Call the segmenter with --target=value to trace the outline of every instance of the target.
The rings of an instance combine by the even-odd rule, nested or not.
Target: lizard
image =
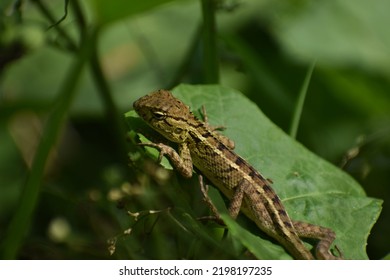
[[[281,244],[293,258],[306,260],[317,259],[343,259],[342,254],[336,245],[339,256],[330,253],[330,247],[337,236],[332,229],[300,221],[291,220],[281,200],[271,186],[271,180],[265,178],[245,160],[234,152],[234,142],[227,137],[217,132],[215,127],[211,127],[205,117],[203,122],[191,112],[189,107],[167,90],[158,90],[142,97],[134,102],[133,107],[139,116],[151,127],[165,138],[178,145],[177,150],[164,143],[140,143],[140,145],[152,147],[159,150],[159,162],[165,155],[177,171],[186,178],[192,177],[194,166],[231,201],[228,209],[230,216],[235,219],[241,211],[257,225],[261,230]],[[301,238],[306,238],[318,240],[314,256],[304,244]]]

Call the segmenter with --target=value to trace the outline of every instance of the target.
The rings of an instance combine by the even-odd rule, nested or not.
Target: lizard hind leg
[[[317,259],[328,260],[340,260],[345,259],[340,249],[335,244],[335,248],[339,256],[336,256],[330,252],[330,248],[332,244],[336,237],[334,231],[328,228],[315,225],[303,222],[297,221],[293,221],[294,227],[299,237],[303,238],[307,238],[319,240],[317,245],[315,249],[315,254]]]

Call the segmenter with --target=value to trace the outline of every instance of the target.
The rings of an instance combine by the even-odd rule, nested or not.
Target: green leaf
[[[181,85],[173,90],[173,94],[189,106],[194,113],[199,115],[199,111],[202,105],[206,107],[210,125],[221,125],[227,128],[223,133],[236,142],[235,151],[249,162],[267,178],[271,178],[274,183],[273,187],[280,197],[293,220],[299,220],[331,228],[336,232],[337,236],[335,243],[340,248],[347,259],[368,259],[365,250],[366,241],[371,229],[379,215],[382,201],[367,197],[359,184],[350,176],[338,168],[315,155],[291,138],[275,125],[260,111],[258,107],[239,92],[230,88],[218,86],[199,86]],[[237,223],[228,219],[223,215],[231,234],[259,259],[292,259],[281,246],[262,237],[255,236],[241,228]],[[128,118],[128,123],[131,128],[132,124]]]
[[[390,2],[386,0],[369,1],[361,0],[334,0],[330,1],[304,1],[302,5],[297,5],[292,1],[287,1],[273,5],[273,10],[267,13],[279,15],[272,18],[273,29],[284,49],[295,57],[309,61],[316,58],[320,64],[334,64],[339,65],[362,66],[368,69],[388,71],[390,59],[389,47],[390,37],[387,27],[390,23],[390,19],[385,12],[390,9]]]

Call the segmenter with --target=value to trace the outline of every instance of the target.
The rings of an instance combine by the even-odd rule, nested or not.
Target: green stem
[[[126,128],[122,114],[120,114],[112,96],[113,95],[102,69],[98,54],[98,36],[95,36],[95,42],[92,42],[93,49],[91,50],[90,68],[94,81],[104,105],[107,119],[110,124],[111,130],[113,132],[116,143],[115,147],[118,152],[118,156],[126,166],[128,163],[128,148],[134,148],[134,146],[128,145],[125,138],[126,132]],[[87,31],[87,23],[83,12],[78,1],[74,0],[72,2],[72,8],[80,31],[81,39]],[[130,169],[129,175],[130,179],[134,180],[135,175],[131,173],[132,169]]]
[[[127,156],[129,148],[135,148],[127,143],[125,138],[126,132],[126,128],[122,114],[119,113],[116,105],[112,97],[112,93],[103,72],[99,59],[96,47],[98,42],[95,42],[94,47],[92,51],[90,65],[90,69],[101,99],[105,107],[106,117],[110,124],[116,140],[117,146],[116,148],[119,153],[119,156],[124,164],[128,164],[129,161]],[[129,174],[131,178],[133,174]]]
[[[74,42],[73,40],[65,30],[61,28],[59,24],[56,24],[58,21],[46,6],[39,0],[32,0],[32,2],[36,4],[36,5],[40,11],[49,21],[56,29],[59,34],[59,38],[63,39],[66,44],[66,48],[71,51],[73,52],[77,50],[77,46]]]
[[[87,25],[85,17],[81,7],[80,6],[79,1],[75,0],[73,0],[71,3],[71,7],[75,17],[76,21],[80,34],[80,41],[86,35],[87,29]]]
[[[315,65],[315,60],[311,65],[307,72],[305,79],[299,94],[296,104],[294,112],[289,134],[291,137],[295,139],[296,137],[303,109],[304,103],[311,78]]]
[[[217,48],[216,29],[216,21],[215,17],[216,7],[216,0],[201,0],[202,7],[203,21],[203,68],[204,82],[210,84],[217,84],[219,81],[219,68]]]
[[[97,35],[93,38],[95,42],[91,42],[90,69],[98,91],[105,107],[107,118],[113,130],[115,138],[117,141],[117,145],[120,157],[125,164],[128,164],[128,159],[127,155],[128,151],[128,146],[125,140],[126,130],[123,120],[122,120],[112,97],[112,93],[107,82],[107,80],[103,73],[99,60],[97,51],[98,41]],[[53,24],[53,28],[59,33],[59,37],[62,37],[68,45],[75,46],[70,36],[61,27],[57,22],[53,14],[38,0],[34,0],[44,17],[46,17],[49,22]],[[72,0],[70,6],[72,9],[80,35],[80,40],[87,36],[88,29],[85,17],[79,2],[76,0]],[[76,46],[70,50],[73,52],[76,50]],[[129,174],[131,180],[133,174]]]
[[[77,85],[82,73],[84,66],[89,59],[93,42],[96,35],[96,30],[82,41],[80,50],[78,52],[75,60],[70,68],[54,104],[53,109],[49,116],[39,145],[29,174],[20,201],[19,206],[16,211],[7,230],[5,238],[2,245],[3,251],[1,256],[5,259],[12,259],[16,258],[19,250],[28,231],[35,207],[36,207],[41,189],[41,184],[44,174],[45,166],[50,152],[57,140],[66,118],[67,113],[72,102],[76,94]]]

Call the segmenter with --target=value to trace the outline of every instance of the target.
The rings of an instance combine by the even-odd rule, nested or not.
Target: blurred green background
[[[131,109],[134,100],[156,89],[173,87],[181,83],[200,84],[207,80],[204,74],[208,62],[203,59],[205,52],[202,36],[202,17],[201,0],[153,1],[91,0],[87,1],[23,1],[1,0],[0,6],[0,249],[3,257],[29,259],[184,258],[191,255],[200,258],[229,258],[221,253],[207,256],[208,246],[200,244],[196,254],[181,247],[186,238],[171,233],[174,222],[159,223],[160,215],[148,215],[134,226],[124,209],[135,211],[162,208],[156,201],[170,201],[158,189],[158,180],[141,175],[136,167],[130,165],[126,154],[136,149],[125,142],[124,113]],[[385,200],[383,211],[368,240],[367,252],[371,259],[383,259],[390,250],[390,209],[387,204],[390,194],[390,66],[389,1],[339,0],[321,1],[215,0],[217,28],[214,33],[217,44],[220,83],[245,93],[270,119],[284,130],[288,132],[297,97],[309,66],[316,62],[304,106],[297,139],[310,150],[348,172],[363,186],[368,196]],[[49,154],[47,163],[43,155],[32,161],[38,145],[39,155]],[[131,226],[135,234],[127,236],[120,233]],[[142,181],[153,181],[155,187],[143,188]],[[108,251],[114,247],[117,251],[111,256]],[[9,233],[16,233],[21,237],[13,238]],[[37,171],[29,172],[34,163]]]

